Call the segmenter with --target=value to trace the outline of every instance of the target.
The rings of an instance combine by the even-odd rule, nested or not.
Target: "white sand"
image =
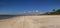
[[[60,28],[60,16],[55,16],[57,15],[53,16],[48,16],[44,15],[46,16],[21,16],[10,18],[11,19],[0,20],[0,28]]]

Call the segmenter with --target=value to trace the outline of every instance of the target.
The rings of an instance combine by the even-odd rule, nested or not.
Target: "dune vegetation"
[[[60,15],[60,9],[54,9],[50,12],[46,12],[42,15]]]

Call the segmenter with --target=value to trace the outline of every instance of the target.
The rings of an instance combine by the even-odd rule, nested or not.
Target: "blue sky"
[[[0,14],[16,14],[17,13],[27,11],[25,12],[29,11],[38,10],[41,12],[47,12],[52,10],[53,9],[59,9],[60,7],[60,0],[0,0]]]

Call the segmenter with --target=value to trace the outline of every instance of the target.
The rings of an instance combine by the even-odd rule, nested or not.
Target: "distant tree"
[[[58,14],[60,14],[60,9],[57,9],[56,12]]]
[[[57,10],[54,9],[51,11],[55,12]]]
[[[57,9],[56,12],[60,12],[60,9]]]
[[[53,12],[49,12],[43,13],[46,15],[60,15],[60,9],[55,10],[54,8],[52,11]]]
[[[49,12],[46,12],[42,15],[49,15]]]

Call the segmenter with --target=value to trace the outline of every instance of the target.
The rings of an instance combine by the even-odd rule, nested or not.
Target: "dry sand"
[[[60,28],[60,16],[54,15],[56,16],[48,16],[44,15],[46,16],[21,16],[10,18],[11,19],[0,20],[0,28]]]

